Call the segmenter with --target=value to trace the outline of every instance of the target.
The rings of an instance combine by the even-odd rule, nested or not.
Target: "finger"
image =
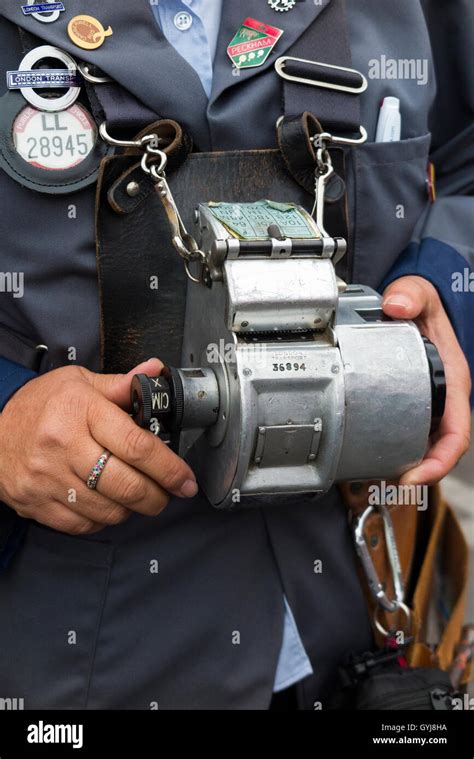
[[[98,460],[104,451],[91,439],[87,450],[76,458],[74,469],[80,483],[80,507],[78,497],[78,506],[84,515],[97,521],[112,524],[120,523],[130,516],[130,510],[149,516],[156,516],[165,508],[169,501],[169,495],[150,478],[112,455],[108,460],[97,484],[96,490],[87,489],[86,482],[90,473],[90,463]]]
[[[87,487],[85,480],[78,476],[73,478],[72,488],[74,495],[74,500],[71,500],[71,491],[69,491],[66,503],[61,498],[61,502],[74,513],[103,526],[114,526],[122,523],[128,520],[131,515],[131,511],[123,505],[98,492],[98,490],[92,490]]]
[[[470,408],[468,395],[462,387],[448,383],[447,390],[446,410],[438,434],[438,441],[431,447],[422,463],[402,476],[401,485],[433,484],[438,482],[443,478],[456,466],[460,459],[466,452],[469,446],[470,438]]]
[[[193,472],[187,464],[175,454],[158,438],[149,431],[139,428],[130,417],[111,403],[102,399],[102,402],[89,405],[88,420],[90,434],[98,444],[112,453],[119,459],[147,475],[168,492],[186,498],[196,495],[198,488]]]
[[[418,485],[423,484],[432,485],[443,479],[457,464],[462,456],[465,452],[463,438],[453,432],[442,437],[428,452],[422,463],[404,475],[401,480],[401,485]]]
[[[53,501],[50,503],[44,504],[34,510],[34,514],[30,515],[29,518],[33,519],[40,524],[63,533],[74,535],[91,534],[99,532],[104,526],[75,513],[58,501]]]
[[[426,286],[424,282],[420,278],[408,276],[399,279],[392,283],[384,293],[383,302],[382,306],[384,313],[393,318],[400,319],[414,319],[429,307],[430,297],[430,285]]]
[[[142,373],[151,376],[159,376],[163,368],[163,364],[158,358],[154,358],[142,363],[126,374],[97,374],[89,372],[87,378],[91,385],[110,401],[124,409],[129,410],[131,401],[131,383],[134,375]]]

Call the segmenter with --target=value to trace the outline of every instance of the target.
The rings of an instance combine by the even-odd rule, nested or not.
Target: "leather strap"
[[[137,209],[140,204],[144,202],[155,189],[155,185],[151,178],[143,170],[141,164],[141,152],[130,148],[124,155],[140,157],[140,161],[133,163],[113,184],[108,193],[108,200],[113,210],[120,214],[131,213]],[[178,169],[192,151],[192,141],[189,136],[178,123],[171,120],[164,120],[154,123],[144,129],[137,135],[136,140],[148,134],[157,134],[160,149],[167,154],[168,158],[167,170],[172,171]],[[132,186],[134,191],[129,192]]]

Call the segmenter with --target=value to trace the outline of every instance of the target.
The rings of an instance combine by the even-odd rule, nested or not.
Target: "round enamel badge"
[[[95,123],[90,115],[84,107],[78,104],[74,105],[66,110],[54,113],[43,112],[29,106],[23,109],[16,118],[13,124],[13,140],[16,152],[32,166],[45,170],[68,170],[78,165],[88,157],[94,148],[97,140],[97,131]]]
[[[96,18],[86,15],[75,16],[69,23],[68,28],[68,33],[71,40],[79,47],[84,49],[91,50],[101,47],[107,37],[112,35],[113,31],[110,26],[106,29]]]

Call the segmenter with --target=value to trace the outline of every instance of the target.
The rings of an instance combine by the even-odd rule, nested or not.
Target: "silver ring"
[[[109,451],[105,450],[99,458],[97,462],[91,470],[87,479],[86,482],[87,487],[91,490],[96,490],[98,483],[107,463],[112,455]]]
[[[53,11],[49,11],[35,12],[31,14],[33,18],[43,23],[50,23],[54,22],[58,20],[60,16],[60,10],[55,10]],[[55,2],[55,0],[45,0],[46,3],[50,4]],[[48,13],[48,15],[44,15],[44,13]]]
[[[72,106],[79,96],[81,89],[80,87],[70,87],[65,94],[58,98],[45,98],[37,94],[33,87],[23,87],[20,91],[25,99],[39,111],[54,112],[65,110]],[[19,71],[27,71],[32,70],[35,64],[40,62],[43,58],[51,58],[61,61],[66,67],[68,71],[75,74],[77,70],[76,63],[72,57],[58,48],[48,45],[44,45],[31,50],[22,60],[19,67]]]
[[[394,613],[400,609],[405,613],[406,619],[407,624],[410,628],[412,624],[412,618],[410,608],[404,603],[398,600],[397,604],[397,608],[392,611],[387,613]],[[395,631],[389,631],[385,629],[378,619],[378,613],[381,607],[377,607],[374,617],[374,623],[376,628],[381,635],[385,637],[389,637]]]

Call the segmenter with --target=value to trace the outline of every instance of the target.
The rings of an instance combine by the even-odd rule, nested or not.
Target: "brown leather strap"
[[[108,199],[111,206],[116,213],[124,214],[133,212],[154,191],[154,183],[149,175],[144,172],[141,165],[141,159],[142,153],[137,149],[132,148],[125,151],[124,155],[132,157],[136,155],[140,160],[129,166],[126,171],[121,174],[109,190]],[[172,171],[178,169],[192,151],[192,140],[177,122],[167,119],[154,123],[142,130],[134,139],[138,140],[149,134],[157,134],[159,147],[168,157],[168,170]],[[155,162],[160,161],[157,156]],[[154,162],[150,160],[150,165]]]

